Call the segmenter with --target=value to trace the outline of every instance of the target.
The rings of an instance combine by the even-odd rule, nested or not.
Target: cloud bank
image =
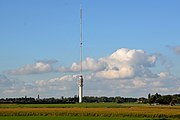
[[[86,60],[82,61],[83,71],[85,72],[90,71],[94,73],[96,77],[108,79],[130,78],[137,77],[153,77],[157,76],[148,69],[155,66],[157,60],[157,56],[155,55],[150,55],[145,52],[146,51],[132,49],[132,50],[125,48],[123,48],[116,51],[109,56],[107,57],[101,58],[97,60],[93,59],[94,58],[87,57]],[[32,64],[26,65],[21,68],[14,70],[10,70],[5,73],[16,75],[20,75],[37,74],[52,72],[79,72],[80,70],[80,64],[75,62],[69,67],[59,66],[61,67],[55,68],[52,65],[58,61],[44,61],[40,60],[42,61],[38,61],[34,64]]]
[[[157,67],[157,63],[159,60],[162,65],[166,67],[168,63],[166,59],[163,55],[159,54],[149,54],[143,50],[135,49],[121,48],[114,52],[109,56],[100,58],[96,60],[90,57],[87,58],[82,62],[83,66],[84,81],[85,95],[101,96],[105,95],[106,96],[130,96],[128,97],[137,96],[145,96],[149,93],[155,93],[157,92],[163,94],[171,94],[180,92],[180,83],[179,79],[173,76],[168,70],[164,70],[157,72],[152,71]],[[32,94],[37,93],[46,96],[59,96],[60,94],[64,96],[72,96],[78,93],[78,76],[80,68],[80,64],[75,62],[69,67],[61,66],[56,68],[52,65],[58,61],[48,61],[38,61],[34,64],[26,65],[23,67],[15,70],[11,70],[6,73],[20,75],[39,74],[51,72],[57,73],[58,71],[62,76],[48,79],[37,80],[31,83],[21,85],[17,88],[13,86],[2,93],[6,94],[14,94],[20,91],[24,94]],[[9,78],[3,77],[2,76],[3,80],[0,79],[1,84],[6,82],[2,81]]]
[[[149,68],[154,67],[157,60],[157,56],[155,55],[150,55],[145,52],[146,51],[140,50],[134,50],[136,49],[131,50],[126,48],[122,48],[111,54],[110,56],[98,59],[99,60],[94,60],[94,59],[89,57],[84,61],[82,62],[83,70],[85,71],[89,71],[94,72],[96,77],[108,79],[131,78],[139,76],[150,77],[155,77],[156,75],[152,73],[149,69]],[[69,68],[62,66],[59,69],[58,67],[58,71],[63,72],[76,72],[80,71],[80,67],[79,63],[73,63]]]

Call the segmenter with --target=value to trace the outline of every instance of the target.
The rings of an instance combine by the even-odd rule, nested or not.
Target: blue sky
[[[2,92],[0,96],[5,97],[37,96],[39,93],[42,97],[61,96],[72,96],[78,93],[78,89],[76,84],[77,78],[73,76],[78,75],[79,47],[79,15],[80,3],[83,7],[83,55],[85,74],[85,95],[105,96],[145,96],[149,93],[153,93],[158,92],[164,94],[169,94],[180,93],[179,83],[180,49],[180,24],[179,7],[180,1],[176,0],[171,1],[167,0],[152,1],[136,0],[137,1],[129,0],[112,0],[114,1],[94,0],[37,0],[19,0],[15,1],[11,0],[0,0],[0,60],[0,81],[1,85],[0,88]],[[120,57],[128,58],[128,62],[120,59]],[[91,66],[92,63],[98,66],[97,69]],[[114,53],[121,56],[110,57]],[[118,62],[113,62],[117,57],[119,57]],[[113,68],[119,66],[115,72]],[[137,63],[141,60],[142,64]],[[126,84],[130,81],[131,85]],[[144,57],[138,57],[139,54]],[[108,85],[111,80],[111,86]],[[124,56],[120,55],[125,52]],[[77,64],[73,67],[73,63]],[[126,72],[122,72],[125,68]],[[168,86],[171,82],[172,86]],[[62,70],[62,67],[67,68]],[[148,74],[143,71],[148,71]],[[106,75],[112,76],[107,77]]]

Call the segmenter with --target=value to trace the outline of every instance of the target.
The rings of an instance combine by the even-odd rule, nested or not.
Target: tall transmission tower
[[[82,68],[82,5],[80,8],[80,70],[79,83],[79,103],[82,103],[83,102],[82,97],[83,99],[83,81]]]

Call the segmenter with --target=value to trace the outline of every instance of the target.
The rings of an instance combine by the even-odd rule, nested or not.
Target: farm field
[[[102,117],[77,117],[61,116],[17,116],[13,117],[15,116],[11,117],[13,116],[9,117],[9,116],[7,117],[0,117],[0,119],[5,120],[51,120],[49,119],[54,120],[156,120],[154,119],[138,118],[134,118],[128,117],[130,118],[126,117],[128,118],[118,118]],[[165,119],[168,120],[172,120],[170,119]]]
[[[7,120],[22,120],[26,117],[26,120],[31,119],[35,120],[39,117],[45,120],[51,117],[52,120],[59,120],[67,118],[72,120],[76,120],[76,119],[80,120],[84,118],[85,116],[85,119],[89,120],[93,119],[94,120],[102,120],[100,119],[107,120],[114,120],[122,118],[126,120],[127,119],[180,119],[180,106],[153,106],[137,104],[126,104],[106,103],[97,103],[87,104],[83,103],[85,104],[1,104],[0,107],[0,119]]]
[[[121,108],[128,107],[136,105],[137,104],[125,104],[109,103],[84,103],[80,104],[76,103],[78,104],[0,104],[0,108]],[[142,105],[143,107],[143,104]]]
[[[16,117],[12,116],[11,117],[7,116],[9,117],[0,117],[1,120],[51,120],[49,119],[54,120],[155,120],[157,119],[153,119],[147,118],[148,119],[144,118],[130,118],[132,117],[121,118],[115,117],[117,118],[105,117],[77,117],[61,116],[14,116]],[[161,119],[164,120],[172,120],[170,119]],[[158,118],[157,120],[159,120]]]

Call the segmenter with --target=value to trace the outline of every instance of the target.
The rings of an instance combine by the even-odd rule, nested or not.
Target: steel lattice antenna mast
[[[83,95],[83,81],[82,68],[82,5],[80,8],[80,70],[79,83],[79,103],[82,103],[83,99],[82,101]]]

